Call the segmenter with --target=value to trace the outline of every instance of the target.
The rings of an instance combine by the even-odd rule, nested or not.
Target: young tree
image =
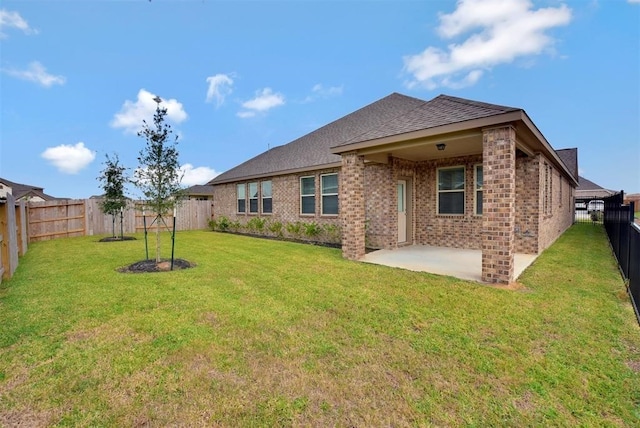
[[[104,169],[100,173],[98,179],[101,183],[102,189],[104,193],[104,198],[100,205],[103,212],[104,213],[112,216],[112,237],[116,238],[115,227],[116,217],[122,214],[127,202],[124,192],[126,183],[129,181],[125,174],[126,168],[121,165],[117,153],[112,160],[107,153]],[[120,239],[124,239],[121,228]]]
[[[156,213],[156,262],[160,263],[160,230],[161,224],[166,224],[164,219],[179,203],[182,189],[180,185],[181,178],[177,147],[177,135],[171,139],[173,132],[165,120],[167,109],[160,107],[161,99],[157,97],[153,99],[157,104],[153,119],[153,125],[150,125],[143,119],[143,128],[137,135],[147,140],[144,149],[140,151],[138,158],[139,166],[135,173],[135,184],[142,192],[146,200],[146,206]]]

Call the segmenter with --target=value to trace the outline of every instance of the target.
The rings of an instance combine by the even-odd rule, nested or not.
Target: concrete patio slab
[[[475,250],[419,245],[411,245],[392,250],[379,250],[366,254],[361,261],[369,263],[401,268],[414,271],[418,271],[450,276],[462,279],[482,282],[481,276],[482,264],[482,250]],[[514,280],[518,278],[525,269],[536,259],[538,255],[524,254],[515,254]]]

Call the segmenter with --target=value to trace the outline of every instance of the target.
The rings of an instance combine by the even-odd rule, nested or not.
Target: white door
[[[407,222],[406,199],[406,180],[398,180],[397,187],[397,200],[398,222],[398,242],[401,243],[406,242],[407,238]]]

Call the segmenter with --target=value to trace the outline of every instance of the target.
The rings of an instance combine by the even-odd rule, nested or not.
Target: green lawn
[[[583,223],[570,229],[526,271],[519,281],[527,288],[513,292],[459,280],[342,260],[340,250],[202,231],[178,233],[176,256],[197,263],[194,269],[164,273],[121,274],[116,269],[145,257],[143,240],[99,244],[96,237],[65,239],[32,244],[13,278],[0,284],[0,425],[149,426],[630,426],[640,424],[640,331],[601,227]]]

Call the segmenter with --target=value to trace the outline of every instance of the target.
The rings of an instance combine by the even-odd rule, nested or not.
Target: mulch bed
[[[98,242],[116,242],[132,240],[136,240],[137,238],[129,236],[124,236],[122,237],[106,237],[99,240]]]
[[[171,259],[163,259],[158,263],[154,260],[142,260],[121,268],[117,270],[122,273],[137,273],[160,272],[166,272],[171,270]],[[195,266],[195,265],[186,260],[177,258],[174,259],[173,270],[178,270],[187,269]]]

